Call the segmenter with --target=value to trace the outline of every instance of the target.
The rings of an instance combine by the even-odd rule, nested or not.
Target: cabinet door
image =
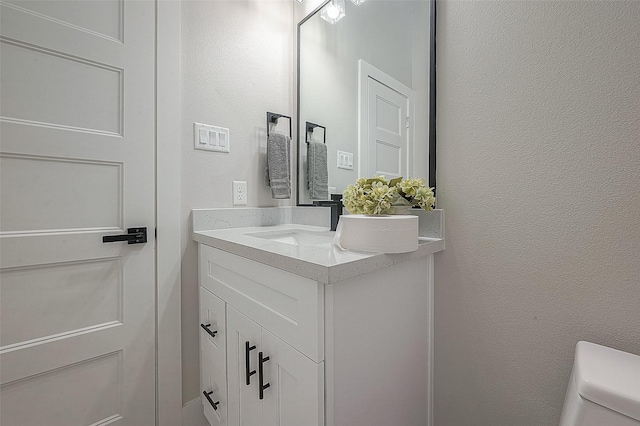
[[[204,288],[200,286],[200,336],[201,348],[207,346],[211,352],[212,360],[216,369],[224,376],[226,371],[226,331],[225,308],[225,302]]]
[[[263,328],[261,352],[270,359],[264,363],[264,382],[269,383],[269,387],[264,390],[262,426],[324,426],[324,363],[316,363],[268,331]]]
[[[226,417],[227,404],[226,391],[226,383],[224,376],[220,377],[215,368],[211,358],[212,354],[208,348],[201,351],[201,389],[203,389],[200,394],[203,406],[205,416],[211,426],[227,426]]]
[[[227,337],[228,383],[228,425],[233,426],[255,426],[262,425],[262,402],[259,398],[258,379],[258,352],[261,345],[261,327],[256,323],[235,309],[231,305],[227,305]]]
[[[226,335],[225,302],[220,299],[207,290],[201,287],[200,292],[200,359],[201,387],[200,394],[206,418],[212,426],[221,426],[226,425],[227,409],[226,358]]]

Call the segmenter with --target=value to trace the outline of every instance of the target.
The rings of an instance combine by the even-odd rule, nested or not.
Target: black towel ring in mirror
[[[306,134],[307,136],[305,142],[309,144],[309,135],[313,133],[315,128],[322,128],[323,130],[323,143],[326,144],[326,127],[318,124],[312,123],[307,121],[306,124]]]
[[[280,118],[284,118],[288,119],[289,123],[289,137],[292,138],[292,120],[290,116],[269,112],[266,113],[267,119],[267,137],[269,136],[270,132],[270,125],[273,124],[277,125],[278,121]]]

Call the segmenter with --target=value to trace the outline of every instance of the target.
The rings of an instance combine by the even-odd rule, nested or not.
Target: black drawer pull
[[[250,351],[256,349],[256,345],[250,346],[250,345],[249,341],[246,341],[245,346],[246,369],[246,385],[250,385],[250,376],[256,374],[256,370],[251,370],[250,365]]]
[[[263,364],[270,359],[267,355],[267,357],[263,357],[263,353],[259,351],[259,398],[260,400],[264,399],[264,390],[270,387],[269,383],[264,384]]]
[[[210,328],[211,324],[200,324],[201,328],[203,328],[211,337],[215,337],[217,333],[217,330],[210,330]]]
[[[209,395],[213,394],[213,391],[209,392],[203,391],[203,395],[205,396],[208,401],[212,406],[214,410],[217,410],[218,404],[219,406],[219,401],[214,402]]]

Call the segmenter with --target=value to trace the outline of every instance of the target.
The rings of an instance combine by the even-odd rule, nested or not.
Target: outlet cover
[[[233,181],[232,185],[233,199],[233,205],[247,205],[247,185],[246,181]]]

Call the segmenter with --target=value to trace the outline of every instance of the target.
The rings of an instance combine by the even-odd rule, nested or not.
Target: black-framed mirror
[[[368,0],[357,6],[350,0],[343,1],[345,17],[332,24],[321,18],[322,10],[336,0],[328,0],[299,22],[297,29],[297,182],[297,205],[309,205],[331,198],[331,194],[341,194],[345,187],[360,177],[381,174],[386,176],[423,177],[431,187],[435,187],[436,172],[435,91],[435,0]],[[326,152],[327,178],[315,174],[318,169],[314,145]],[[314,177],[321,183],[326,180],[327,192],[314,189]]]

